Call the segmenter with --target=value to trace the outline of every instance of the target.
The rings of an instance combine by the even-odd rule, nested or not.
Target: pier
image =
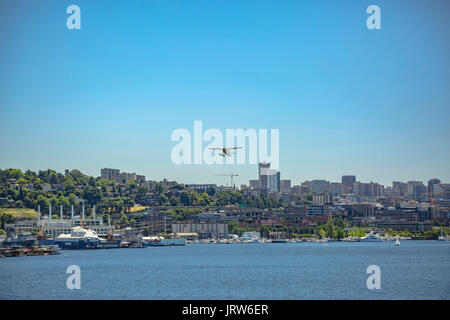
[[[0,248],[0,258],[7,257],[33,256],[40,255],[52,255],[59,254],[59,248],[56,246],[33,246],[29,248],[17,247],[12,246],[14,247],[8,248]]]

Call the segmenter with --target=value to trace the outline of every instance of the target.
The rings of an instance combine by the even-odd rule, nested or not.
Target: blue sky
[[[338,182],[342,174],[355,174],[360,181],[375,181],[385,184],[395,181],[439,179],[450,183],[449,158],[450,124],[450,34],[449,3],[445,1],[217,1],[117,1],[45,0],[38,2],[0,0],[0,168],[41,169],[53,168],[58,171],[77,168],[96,177],[104,166],[147,175],[148,180],[166,178],[186,182],[226,184],[227,179],[213,174],[232,172],[238,173],[237,185],[257,177],[256,165],[173,165],[170,160],[170,152],[175,143],[169,140],[173,129],[185,128],[193,132],[193,120],[202,120],[204,128],[280,129],[280,169],[282,179],[290,179],[296,184],[308,179],[325,179]],[[68,30],[66,9],[71,3],[81,7],[81,30]],[[368,30],[366,9],[371,3],[381,7],[381,30]]]

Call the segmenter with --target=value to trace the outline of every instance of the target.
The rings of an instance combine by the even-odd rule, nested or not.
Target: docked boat
[[[114,235],[112,231],[110,231],[105,236],[105,234],[99,235],[99,244],[101,248],[109,249],[110,248],[119,248],[121,247],[122,239],[122,235],[120,234],[115,234]],[[108,224],[109,230],[111,230],[111,225],[109,215],[108,217]]]
[[[114,234],[110,233],[106,235],[102,234],[97,236],[99,236],[99,246],[102,248],[120,248],[120,247],[122,240],[122,235],[120,234]]]
[[[29,233],[21,233],[21,234],[13,236],[5,241],[2,242],[2,246],[11,248],[14,247],[21,247],[25,248],[30,247],[35,244],[36,240],[36,237]]]
[[[186,239],[176,238],[164,239],[163,237],[159,236],[155,236],[151,237],[142,237],[142,243],[145,247],[156,246],[184,246],[186,243]]]
[[[186,243],[186,239],[176,238],[171,238],[169,239],[162,239],[162,242],[167,245],[170,246],[184,246]]]
[[[372,233],[369,234],[365,236],[360,238],[360,242],[383,242],[383,241],[382,237],[379,236]]]
[[[109,249],[110,248],[120,248],[121,240],[116,240],[104,239],[100,238],[99,241],[99,248]]]
[[[94,230],[86,229],[80,226],[78,226],[71,229],[71,234],[61,234],[54,239],[56,245],[58,245],[62,249],[88,249],[101,248],[100,243],[100,239],[97,234]]]
[[[274,239],[270,242],[275,243],[286,243],[289,241],[285,239]]]
[[[438,236],[438,240],[441,241],[449,241],[450,239],[450,237],[448,236],[444,236],[442,232],[442,228],[441,231],[439,238]]]

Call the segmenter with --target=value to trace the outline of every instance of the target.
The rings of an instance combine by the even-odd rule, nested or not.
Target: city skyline
[[[56,1],[46,1],[34,12],[26,1],[0,3],[0,150],[0,167],[39,170],[76,168],[92,176],[98,176],[98,168],[109,167],[142,174],[157,179],[224,184],[228,179],[214,176],[219,173],[236,172],[238,185],[254,178],[258,165],[174,165],[170,160],[170,153],[175,143],[170,140],[171,133],[178,128],[192,129],[193,120],[201,120],[206,128],[280,129],[280,163],[281,179],[291,179],[293,183],[319,178],[337,182],[343,174],[354,174],[362,181],[375,181],[387,186],[394,181],[423,180],[437,177],[444,181],[450,181],[448,162],[450,79],[448,60],[450,44],[445,32],[450,28],[445,9],[447,2],[408,2],[408,7],[398,2],[378,1],[382,14],[382,30],[370,30],[366,28],[367,4],[359,1],[307,3],[289,2],[274,8],[267,0],[254,4],[232,1],[225,3],[210,1],[200,9],[178,2],[167,3],[140,1],[131,3],[78,1],[82,14],[82,30],[67,30],[65,6]]]
[[[289,177],[284,177],[280,179],[281,172],[276,170],[270,169],[270,163],[258,163],[259,168],[264,170],[259,172],[256,172],[255,176],[245,181],[240,182],[236,182],[237,173],[232,173],[234,181],[233,184],[238,190],[243,185],[249,187],[253,187],[251,183],[261,181],[261,175],[277,175],[278,179],[278,183],[285,181],[290,181],[289,187],[300,186],[307,182],[321,181],[333,184],[340,184],[344,185],[346,183],[350,186],[354,183],[370,184],[371,183],[378,184],[385,188],[388,187],[393,187],[395,183],[422,182],[425,186],[430,182],[437,183],[436,180],[443,184],[448,184],[448,180],[443,180],[439,177],[428,178],[424,180],[416,179],[398,180],[394,180],[389,183],[384,184],[376,180],[365,180],[359,179],[357,175],[349,174],[345,175],[341,175],[339,179],[332,180],[322,177],[317,177],[310,179],[305,179],[296,181]],[[99,178],[119,182],[131,180],[135,180],[139,183],[144,182],[160,182],[164,180],[171,181],[187,185],[204,185],[215,184],[219,186],[230,186],[229,180],[231,178],[229,173],[219,174],[224,177],[222,178],[229,181],[217,183],[210,181],[203,182],[187,181],[182,181],[165,177],[160,179],[149,176],[139,172],[128,172],[118,168],[102,168],[97,170],[101,173],[99,174],[91,174],[81,171],[82,173],[95,178]],[[76,168],[67,169],[60,171],[50,168],[46,169],[30,170],[35,172],[49,170],[54,170],[58,173],[63,173],[67,170],[80,170]],[[18,169],[24,172],[29,169],[13,168],[0,168],[1,170],[14,169]],[[353,182],[347,182],[349,177]],[[279,190],[282,185],[278,185]]]

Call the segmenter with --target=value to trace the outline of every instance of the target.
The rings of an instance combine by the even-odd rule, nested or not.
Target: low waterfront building
[[[199,237],[198,233],[194,232],[192,233],[176,233],[173,235],[177,238],[179,238],[189,240],[197,240]]]
[[[110,232],[114,233],[115,229],[114,226],[109,226],[103,223],[103,218],[91,219],[83,219],[75,217],[74,219],[66,220],[47,219],[33,220],[26,220],[18,221],[14,223],[5,225],[6,232],[18,234],[25,233],[36,233],[42,232],[47,238],[54,238],[62,234],[69,234],[72,228],[78,226],[82,226],[95,231],[98,234],[107,234]]]

